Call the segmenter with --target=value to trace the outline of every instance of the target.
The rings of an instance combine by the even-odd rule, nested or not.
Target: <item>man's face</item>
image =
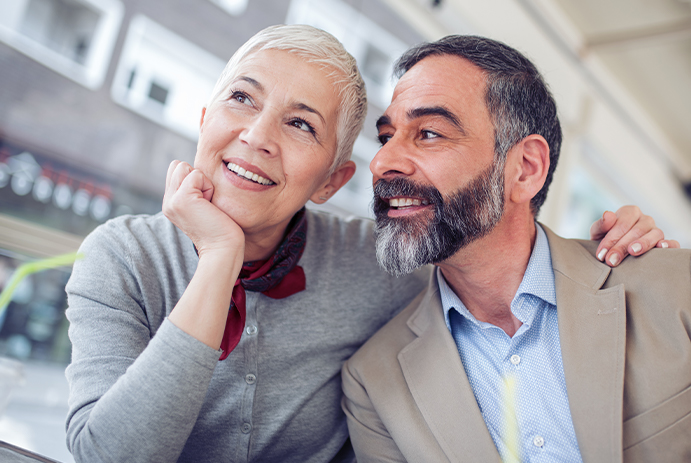
[[[504,165],[494,163],[494,130],[484,101],[485,73],[461,57],[446,55],[425,58],[409,70],[398,83],[391,104],[377,124],[382,147],[370,165],[374,184],[374,208],[376,216],[377,253],[380,264],[389,272],[398,275],[408,273],[425,264],[442,262],[473,241],[489,233],[501,219],[504,201]]]

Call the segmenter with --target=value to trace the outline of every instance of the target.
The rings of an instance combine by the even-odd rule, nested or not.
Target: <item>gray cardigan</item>
[[[67,287],[69,332],[73,345],[72,362],[66,372],[70,387],[67,433],[68,446],[78,462],[156,462],[335,461],[348,453],[346,420],[340,407],[340,367],[361,344],[424,288],[429,268],[403,278],[392,278],[379,269],[375,259],[371,220],[347,219],[308,210],[307,246],[299,263],[306,273],[307,290],[277,301],[255,292],[247,292],[247,321],[241,342],[225,361],[218,361],[219,353],[186,334],[166,319],[194,274],[198,259],[190,240],[161,214],[153,216],[127,216],[111,220],[94,231],[80,248],[85,258],[77,262]]]

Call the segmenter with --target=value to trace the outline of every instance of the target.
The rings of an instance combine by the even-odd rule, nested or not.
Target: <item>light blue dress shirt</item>
[[[470,384],[490,434],[503,460],[511,461],[505,441],[505,416],[503,406],[504,378],[511,375],[515,378],[516,390],[515,398],[520,444],[520,462],[582,462],[570,413],[563,369],[558,327],[554,278],[548,241],[543,230],[536,223],[537,237],[526,272],[511,305],[512,313],[523,323],[512,338],[501,329],[491,324],[478,321],[467,309],[443,278],[441,270],[436,269],[445,319],[455,341]]]

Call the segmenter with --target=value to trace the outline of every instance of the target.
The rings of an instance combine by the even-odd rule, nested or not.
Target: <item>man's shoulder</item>
[[[420,317],[427,308],[426,301],[429,295],[429,287],[422,291],[399,313],[374,334],[348,361],[349,367],[355,370],[370,371],[377,376],[381,375],[381,371],[388,369],[392,361],[396,359],[400,351],[415,340],[418,336],[414,330],[425,330],[427,321],[426,317]]]

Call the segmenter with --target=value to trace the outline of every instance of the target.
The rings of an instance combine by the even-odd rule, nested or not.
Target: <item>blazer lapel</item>
[[[426,297],[422,300],[420,306],[408,320],[408,325],[418,337],[404,348],[397,356],[410,391],[430,430],[451,462],[501,462],[500,457],[488,431],[462,364],[454,341],[445,324],[437,283],[436,271],[431,278]]]
[[[623,392],[626,338],[626,309],[624,288],[621,284],[601,291],[611,269],[594,258],[595,246],[590,251],[582,246],[588,244],[562,239],[543,226],[548,236],[555,279],[559,332],[567,391],[572,418],[583,462],[622,462]]]

